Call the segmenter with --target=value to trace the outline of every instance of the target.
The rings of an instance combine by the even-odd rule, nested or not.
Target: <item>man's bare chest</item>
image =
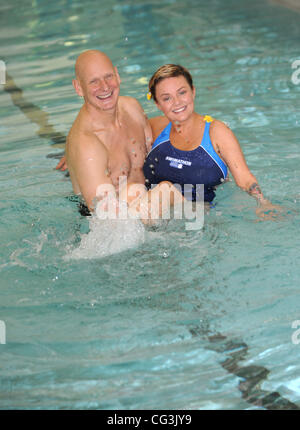
[[[106,146],[108,153],[108,173],[111,177],[112,182],[116,185],[119,181],[119,176],[124,176],[129,177],[133,171],[142,170],[142,169],[146,155],[145,135],[142,127],[133,122],[126,125],[121,124],[120,130],[114,132],[108,131],[96,133],[99,138]]]

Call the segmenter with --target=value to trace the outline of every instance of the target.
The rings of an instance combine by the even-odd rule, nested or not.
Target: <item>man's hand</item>
[[[58,170],[64,171],[68,169],[67,162],[66,163],[66,158],[67,157],[63,156],[57,165],[55,169]]]

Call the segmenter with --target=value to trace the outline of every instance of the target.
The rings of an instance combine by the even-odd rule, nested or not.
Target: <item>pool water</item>
[[[300,384],[299,343],[294,322],[300,320],[299,299],[299,211],[300,207],[299,176],[300,85],[292,82],[292,63],[300,57],[300,15],[268,1],[230,0],[226,1],[170,0],[83,1],[59,0],[55,2],[14,0],[0,6],[1,59],[7,66],[7,85],[0,85],[1,208],[0,301],[0,321],[5,322],[5,343],[0,344],[0,409],[296,409],[300,407]],[[179,63],[191,69],[197,91],[196,107],[199,113],[206,113],[226,122],[238,137],[249,166],[269,200],[285,208],[285,216],[276,220],[259,222],[255,214],[255,201],[230,181],[218,188],[215,208],[206,216],[203,229],[186,232],[183,221],[173,220],[155,229],[146,229],[137,222],[93,224],[79,214],[69,178],[54,169],[63,148],[63,141],[81,105],[71,85],[74,62],[80,52],[91,47],[107,52],[118,67],[122,82],[122,93],[137,98],[150,117],[158,114],[154,104],[146,99],[147,81],[157,67],[168,62]]]

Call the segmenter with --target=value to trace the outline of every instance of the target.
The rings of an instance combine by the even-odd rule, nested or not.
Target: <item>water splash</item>
[[[137,219],[107,219],[101,220],[94,215],[89,221],[89,233],[82,235],[79,247],[73,249],[68,247],[68,253],[65,257],[66,260],[75,259],[84,259],[101,258],[137,247],[145,242],[145,228],[141,221]]]

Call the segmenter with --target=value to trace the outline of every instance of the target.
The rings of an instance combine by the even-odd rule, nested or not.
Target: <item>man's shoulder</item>
[[[81,129],[71,129],[67,138],[66,152],[67,156],[71,159],[78,160],[82,158],[107,155],[107,149],[104,143],[100,140],[96,134],[89,130],[83,128]]]
[[[67,140],[68,143],[75,147],[75,146],[81,149],[88,148],[92,148],[95,146],[103,146],[103,143],[94,132],[86,129],[76,130],[72,131],[72,129],[71,129],[68,135]]]
[[[82,134],[87,128],[86,123],[87,123],[86,119],[86,115],[84,114],[83,107],[82,107],[78,113],[74,121],[73,122],[68,134],[68,140],[76,140],[77,136]]]
[[[93,133],[89,131],[86,127],[83,127],[80,121],[77,117],[72,126],[68,134],[67,139],[67,144],[72,144],[72,147],[73,146],[85,143],[87,140],[87,142],[95,140],[93,138],[95,137]]]
[[[143,112],[143,111],[142,107],[138,101],[138,100],[133,97],[127,96],[120,96],[119,98],[119,102],[121,107],[127,110],[134,111]]]
[[[76,117],[70,129],[68,134],[67,141],[75,144],[87,141],[95,141],[96,143],[95,136],[92,129],[92,122],[89,115],[88,115],[83,106]]]

